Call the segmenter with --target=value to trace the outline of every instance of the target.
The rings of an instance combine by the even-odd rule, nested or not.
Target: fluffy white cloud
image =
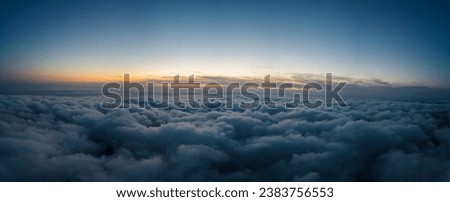
[[[99,101],[92,97],[12,96],[0,96],[0,181],[7,181],[450,181],[450,103],[348,100],[349,109],[296,109],[292,110],[260,108],[250,111],[220,109],[216,110],[194,109],[140,109],[136,108],[107,110],[99,108]]]

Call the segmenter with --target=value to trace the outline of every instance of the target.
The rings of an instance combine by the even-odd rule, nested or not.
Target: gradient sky
[[[0,67],[2,80],[64,81],[73,82],[102,82],[119,78],[126,72],[135,77],[156,77],[193,74],[215,76],[259,76],[268,74],[285,75],[304,73],[320,74],[330,72],[340,76],[361,79],[377,79],[396,84],[432,86],[449,88],[450,64],[450,1],[274,1],[211,0],[207,1],[164,1],[1,1],[0,6]]]

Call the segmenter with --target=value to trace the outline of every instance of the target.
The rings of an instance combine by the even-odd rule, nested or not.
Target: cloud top
[[[100,102],[93,97],[11,96],[0,96],[0,181],[7,181],[450,181],[450,103],[350,100],[348,109],[322,109],[308,110],[299,108],[292,110],[258,108],[244,111],[192,109],[122,109],[106,110],[99,107]]]

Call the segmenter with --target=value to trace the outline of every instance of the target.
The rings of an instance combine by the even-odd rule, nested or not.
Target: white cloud
[[[213,111],[189,109],[183,111],[175,109],[125,109],[105,110],[98,107],[99,102],[92,97],[83,98],[42,96],[0,96],[0,180],[5,181],[446,181],[450,180],[450,121],[450,104],[443,103],[349,100],[350,109],[320,109],[270,110],[263,108],[251,111],[232,111],[221,109]]]

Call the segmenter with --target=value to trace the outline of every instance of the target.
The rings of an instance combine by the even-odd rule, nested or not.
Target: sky
[[[280,0],[265,1],[235,0],[184,1],[164,0],[160,1],[76,0],[35,1],[0,0],[0,181],[295,181],[450,181],[450,30],[450,1],[382,0],[365,1],[329,0],[292,1]],[[207,81],[261,82],[268,73],[277,79],[272,82],[324,82],[325,73],[332,73],[335,83],[345,80],[349,83],[338,92],[349,107],[334,106],[306,109],[304,101],[294,110],[280,104],[292,101],[294,93],[313,102],[327,98],[325,90],[303,88],[289,89],[285,97],[272,94],[279,106],[275,108],[268,108],[259,97],[262,104],[252,110],[239,107],[238,102],[250,100],[234,91],[231,97],[233,108],[180,107],[175,104],[176,95],[167,99],[170,104],[165,108],[150,107],[146,98],[144,109],[133,104],[115,109],[101,108],[102,101],[112,103],[101,92],[104,83],[120,80],[128,73],[134,82],[148,79],[163,80],[179,74],[183,83],[191,73]],[[131,96],[119,99],[141,104],[141,95],[131,92]],[[311,89],[311,97],[299,90]],[[210,97],[194,93],[194,99]],[[180,92],[181,102],[189,94]],[[156,90],[154,98],[164,97]]]
[[[298,74],[321,74],[329,72],[342,77],[382,81],[392,84],[449,88],[450,64],[450,1],[325,1],[247,1],[222,0],[210,1],[2,1],[0,7],[0,74],[3,84],[23,81],[44,82],[76,82],[80,83],[103,82],[120,79],[126,72],[134,78],[160,78],[178,74],[186,76],[192,74],[204,76],[260,77],[269,74],[287,77]]]

